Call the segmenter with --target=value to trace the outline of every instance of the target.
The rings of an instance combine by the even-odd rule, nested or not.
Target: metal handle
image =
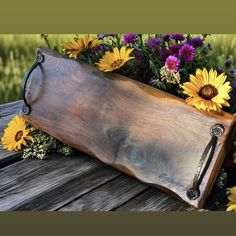
[[[206,172],[209,166],[214,155],[215,150],[217,143],[218,136],[222,136],[225,130],[224,129],[223,125],[219,124],[217,124],[210,128],[210,134],[212,137],[205,149],[202,155],[198,165],[197,170],[194,176],[192,187],[188,189],[186,193],[187,197],[191,200],[195,200],[196,199],[200,196],[200,192],[199,187]],[[206,158],[210,150],[210,153],[205,165],[205,167],[204,165]]]
[[[31,110],[30,106],[27,101],[25,96],[27,83],[30,76],[34,69],[42,63],[44,62],[44,55],[40,53],[36,56],[35,62],[30,68],[25,75],[23,79],[22,86],[22,98],[23,100],[22,113],[25,115],[29,114]]]

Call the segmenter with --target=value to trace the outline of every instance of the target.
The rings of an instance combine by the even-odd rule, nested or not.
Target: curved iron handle
[[[22,86],[22,97],[23,101],[22,112],[24,115],[28,115],[29,114],[31,110],[30,106],[27,101],[25,95],[27,83],[30,76],[34,69],[42,63],[44,62],[44,55],[40,53],[36,56],[35,62],[30,68],[25,75],[23,79]]]
[[[200,196],[200,192],[199,187],[206,172],[209,166],[214,155],[215,150],[217,142],[218,136],[222,136],[225,130],[224,129],[223,125],[219,124],[217,124],[210,128],[210,134],[212,137],[205,149],[202,155],[198,165],[197,170],[194,176],[192,187],[188,189],[186,193],[187,197],[191,200],[195,200],[196,199]],[[204,165],[206,158],[209,151],[210,151],[210,153],[205,165],[205,167]]]

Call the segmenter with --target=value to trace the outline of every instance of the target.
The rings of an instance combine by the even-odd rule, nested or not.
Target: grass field
[[[41,35],[0,35],[0,104],[8,102],[17,100],[21,98],[21,81],[26,71],[27,71],[34,61],[35,53],[38,46],[41,45],[47,46],[47,45]],[[212,35],[208,37],[207,41],[212,44],[213,48],[213,52],[215,56],[221,58],[221,65],[226,57],[230,57],[234,60],[234,65],[236,68],[236,35]],[[74,35],[49,35],[50,42],[52,46],[56,45],[60,48],[63,42],[69,39],[73,39]]]
[[[0,35],[0,104],[8,102],[17,100],[21,98],[21,81],[25,73],[29,68],[33,64],[37,47],[41,45],[47,46],[44,39],[39,35]],[[52,45],[58,45],[59,48],[62,45],[63,41],[73,38],[73,35],[51,35],[50,40]]]

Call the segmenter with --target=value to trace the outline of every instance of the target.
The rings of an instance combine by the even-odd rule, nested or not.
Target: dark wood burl
[[[172,95],[117,74],[101,72],[96,68],[86,64],[66,57],[53,51],[42,48],[38,51],[45,56],[44,62],[33,71],[28,84],[26,97],[31,107],[30,115],[24,115],[25,119],[33,125],[62,141],[130,175],[134,176],[142,181],[158,187],[196,207],[202,207],[211,189],[232,139],[232,135],[235,125],[235,118],[230,114],[224,112],[220,114],[200,111],[186,104],[185,101]],[[209,128],[218,123],[222,124],[225,129],[223,136],[219,137],[214,155],[210,165],[200,185],[200,197],[192,201],[186,196],[186,191],[191,187],[198,164],[204,150],[211,138]]]

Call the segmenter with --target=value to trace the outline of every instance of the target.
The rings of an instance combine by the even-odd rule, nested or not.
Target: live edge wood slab
[[[28,85],[26,97],[32,111],[24,117],[27,121],[42,130],[52,135],[63,142],[77,148],[83,152],[97,158],[106,163],[142,181],[158,187],[196,207],[202,207],[212,187],[230,144],[235,125],[235,118],[230,114],[223,112],[223,114],[202,112],[188,105],[181,99],[143,84],[117,74],[100,72],[97,68],[88,65],[65,57],[55,52],[41,47],[38,52],[44,55],[44,62],[32,72]],[[196,200],[189,200],[185,192],[192,186],[193,179],[201,157],[211,138],[209,129],[216,124],[222,124],[226,132],[218,139],[213,158],[207,170],[199,187],[200,195]]]

